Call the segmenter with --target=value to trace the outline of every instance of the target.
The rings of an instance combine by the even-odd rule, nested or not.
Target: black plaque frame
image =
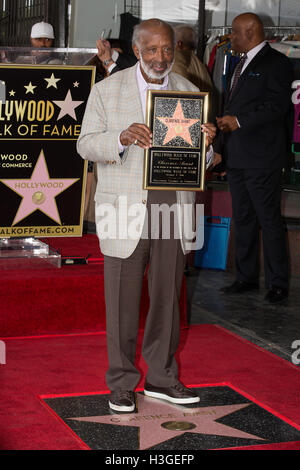
[[[151,148],[145,150],[144,171],[144,189],[153,190],[175,190],[204,191],[204,186],[206,163],[206,140],[205,135],[201,130],[201,125],[207,121],[209,92],[187,92],[152,90],[148,90],[146,114],[146,124],[151,130],[153,135]]]

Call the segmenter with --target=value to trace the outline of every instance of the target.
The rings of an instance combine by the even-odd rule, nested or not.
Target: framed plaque
[[[208,109],[208,99],[209,93],[199,92],[187,92],[152,90],[148,90],[147,100],[146,123],[152,132],[152,147],[145,150],[144,179],[144,189],[153,190],[182,190],[203,191],[206,165],[206,142],[205,135],[201,130],[201,125],[207,121]]]

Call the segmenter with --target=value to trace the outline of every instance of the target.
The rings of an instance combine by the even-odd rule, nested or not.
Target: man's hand
[[[146,125],[137,123],[133,123],[125,130],[121,132],[120,137],[120,143],[124,146],[128,146],[134,144],[139,146],[144,149],[150,148],[152,143],[152,134],[150,129]]]
[[[207,123],[202,125],[202,131],[205,132],[206,136],[206,140],[207,146],[211,145],[216,135],[216,128],[214,124],[210,123]]]
[[[105,61],[103,60],[108,60],[112,59],[112,52],[110,42],[104,39],[98,39],[96,42],[96,44],[98,51],[97,55],[101,62]]]
[[[214,167],[222,162],[222,155],[220,154],[215,152],[214,155],[211,166],[209,167],[212,168]]]
[[[213,168],[222,162],[222,155],[218,153],[214,152],[214,156],[211,164],[209,168],[209,170],[213,173]],[[224,176],[226,175],[226,171],[225,170],[220,173],[218,172],[217,174],[220,176]],[[216,175],[216,172],[215,173]]]
[[[227,115],[220,118],[216,118],[217,124],[219,129],[223,132],[232,132],[238,129],[239,127],[237,119],[235,116],[231,116]]]

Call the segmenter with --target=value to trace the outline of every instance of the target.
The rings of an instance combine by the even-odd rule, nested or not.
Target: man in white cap
[[[21,55],[16,57],[13,62],[17,64],[43,64],[58,65],[62,63],[62,61],[56,57],[54,57],[53,53],[48,51],[44,51],[43,53],[37,49],[49,48],[53,47],[54,39],[55,39],[54,32],[52,25],[48,23],[42,21],[37,23],[32,26],[30,37],[30,42],[33,49],[31,51],[28,55]],[[11,62],[8,58],[1,56],[2,62]]]
[[[35,23],[32,27],[30,39],[32,47],[40,48],[44,47],[48,48],[53,46],[54,38],[54,31],[52,25],[48,23],[44,22]]]
[[[42,21],[37,23],[32,26],[30,38],[31,46],[36,49],[50,48],[53,47],[54,39],[55,39],[54,32],[52,25],[48,23]],[[62,64],[62,60],[54,56],[53,52],[46,51],[42,52],[33,50],[31,54],[31,63],[51,65],[58,65]]]

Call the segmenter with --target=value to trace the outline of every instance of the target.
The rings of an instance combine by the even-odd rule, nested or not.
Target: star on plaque
[[[200,121],[197,119],[185,118],[180,101],[179,99],[176,108],[172,117],[157,117],[157,119],[163,123],[168,129],[165,137],[163,143],[164,146],[166,144],[176,137],[180,137],[191,146],[193,145],[191,137],[189,130],[190,127]]]
[[[61,224],[60,215],[59,215],[55,199],[56,196],[64,191],[76,182],[79,178],[50,178],[43,150],[42,149],[30,179],[4,179],[0,180],[4,184],[23,198],[16,214],[12,225],[16,224],[23,219],[37,210],[39,210],[59,224]]]
[[[47,87],[47,89],[51,87],[51,86],[57,89],[57,82],[61,80],[60,78],[55,78],[54,73],[52,73],[52,75],[48,78],[43,79],[48,82]]]
[[[12,91],[9,91],[9,95],[11,96],[15,96],[15,92],[16,93],[14,90],[10,90]]]
[[[67,115],[71,116],[74,120],[77,120],[75,109],[85,101],[73,101],[72,98],[71,92],[69,89],[68,92],[66,96],[64,101],[52,101],[61,109],[58,117],[57,120],[59,120],[65,116]]]
[[[27,86],[24,86],[24,87],[26,90],[26,94],[30,93],[34,94],[34,89],[37,87],[33,85],[31,81]]]
[[[205,434],[255,440],[264,441],[264,439],[227,425],[217,422],[217,420],[247,407],[251,406],[251,403],[191,408],[187,408],[183,406],[175,405],[151,398],[138,393],[136,396],[138,413],[112,414],[100,416],[81,417],[68,419],[76,421],[107,424],[121,426],[133,426],[139,428],[139,449],[142,450],[148,449],[167,440],[174,438],[184,433]]]

